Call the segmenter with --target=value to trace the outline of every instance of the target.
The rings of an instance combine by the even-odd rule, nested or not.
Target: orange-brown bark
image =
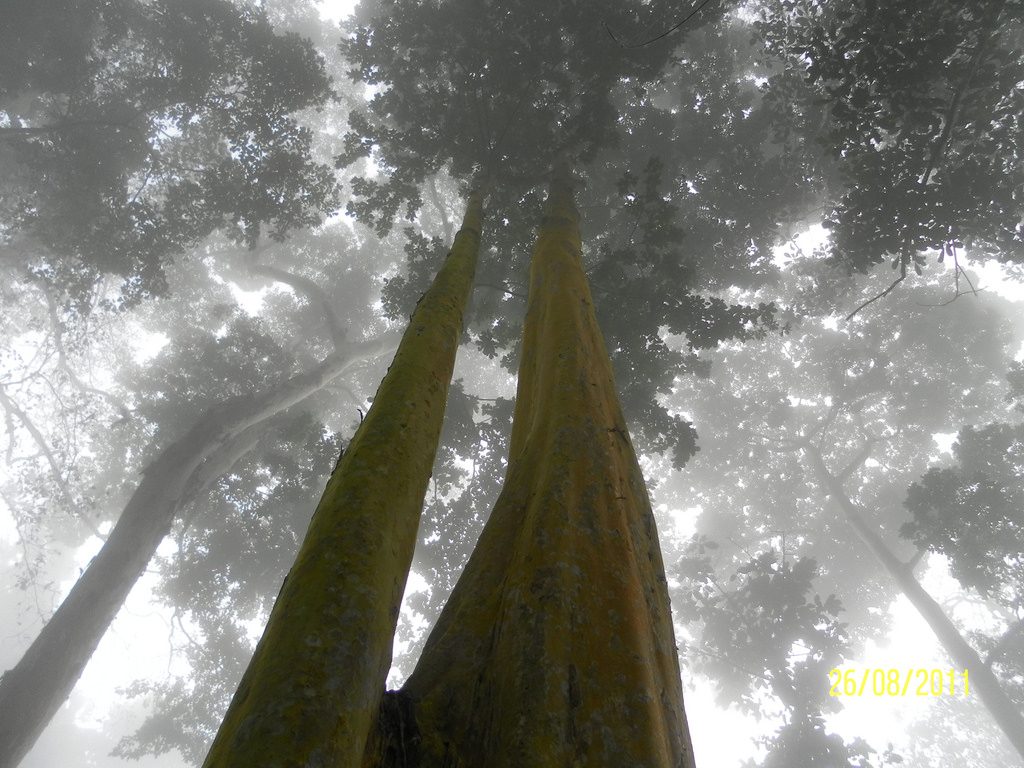
[[[656,529],[644,481],[619,406],[611,368],[582,268],[579,223],[567,171],[554,180],[532,261],[530,293],[506,483],[478,544],[399,699],[406,745],[416,751],[419,768],[447,766],[510,768],[589,766],[687,767],[693,766],[667,589]],[[388,764],[377,757],[368,764]]]

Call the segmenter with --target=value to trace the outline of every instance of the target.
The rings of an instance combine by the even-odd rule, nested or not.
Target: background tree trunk
[[[927,623],[955,665],[967,671],[971,691],[976,693],[1008,740],[1024,759],[1024,717],[1003,690],[997,678],[963,637],[940,605],[927,592],[913,574],[911,567],[899,560],[885,544],[881,537],[865,520],[859,509],[847,496],[841,482],[829,472],[819,451],[812,446],[804,446],[816,476],[834,502],[838,505],[858,536]]]
[[[130,498],[104,544],[77,581],[72,590],[40,632],[20,661],[0,678],[0,768],[14,768],[26,754],[71,691],[113,619],[172,526],[183,501],[194,493],[193,486],[211,483],[204,463],[219,464],[226,454],[233,454],[248,443],[249,429],[306,398],[359,361],[380,353],[390,341],[377,340],[349,346],[346,353],[335,352],[312,370],[294,377],[275,390],[232,398],[200,415],[192,428],[158,455],[143,471],[140,484]]]

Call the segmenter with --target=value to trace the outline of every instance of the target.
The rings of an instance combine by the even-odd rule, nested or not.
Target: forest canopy
[[[294,688],[316,720],[292,735],[328,765],[491,760],[490,748],[553,765],[560,738],[579,762],[628,753],[639,764],[720,767],[1024,765],[1024,15],[1023,0],[707,0],[681,6],[640,0],[365,0],[349,5],[309,0],[10,0],[0,31],[0,551],[8,594],[0,600],[0,767],[225,765],[272,757],[273,728],[293,716],[283,693]],[[289,670],[322,662],[352,674],[336,678]],[[525,724],[536,708],[564,725]]]

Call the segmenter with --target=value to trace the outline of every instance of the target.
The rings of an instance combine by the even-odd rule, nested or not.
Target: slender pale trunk
[[[866,522],[858,507],[847,496],[840,480],[829,472],[819,451],[812,447],[806,447],[807,454],[815,474],[833,501],[839,506],[848,522],[871,553],[890,576],[929,626],[958,669],[967,670],[971,693],[978,696],[1012,746],[1024,759],[1024,715],[1007,696],[994,674],[960,633],[941,606],[928,593],[913,575],[912,569],[898,559],[886,545],[876,530]]]
[[[226,454],[235,454],[247,445],[251,427],[308,397],[356,362],[383,351],[385,343],[377,341],[352,346],[346,354],[332,354],[313,370],[296,376],[275,390],[253,395],[235,397],[203,413],[192,428],[163,451],[143,472],[142,480],[130,498],[105,543],[16,666],[0,677],[0,768],[14,768],[28,752],[59,707],[65,701],[122,604],[173,525],[183,500],[192,495],[194,483],[209,482],[206,461],[219,464]]]
[[[427,642],[418,665],[403,690],[386,698],[364,766],[527,768],[585,766],[634,766],[674,768],[693,766],[668,594],[656,529],[643,478],[622,416],[610,365],[582,267],[579,222],[567,166],[553,180],[531,267],[531,284],[506,482],[477,546]]]
[[[206,768],[240,768],[318,766],[341,768],[359,766],[371,726],[378,713],[391,660],[393,636],[416,541],[423,500],[433,464],[465,308],[472,285],[480,237],[481,197],[474,193],[447,261],[418,305],[370,409],[330,479],[296,559],[281,590],[261,640],[237,690],[204,764]]]

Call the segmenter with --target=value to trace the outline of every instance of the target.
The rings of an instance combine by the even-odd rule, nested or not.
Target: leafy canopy
[[[120,301],[128,303],[165,292],[164,264],[219,228],[236,241],[252,246],[263,232],[281,240],[289,230],[312,225],[338,205],[332,171],[310,157],[311,133],[297,122],[296,111],[326,104],[332,96],[322,58],[307,41],[291,34],[278,35],[258,9],[224,0],[96,0],[68,5],[15,0],[5,11],[0,44],[0,166],[3,170],[0,241],[16,253],[21,265],[83,307],[99,279],[110,273],[120,278]]]

